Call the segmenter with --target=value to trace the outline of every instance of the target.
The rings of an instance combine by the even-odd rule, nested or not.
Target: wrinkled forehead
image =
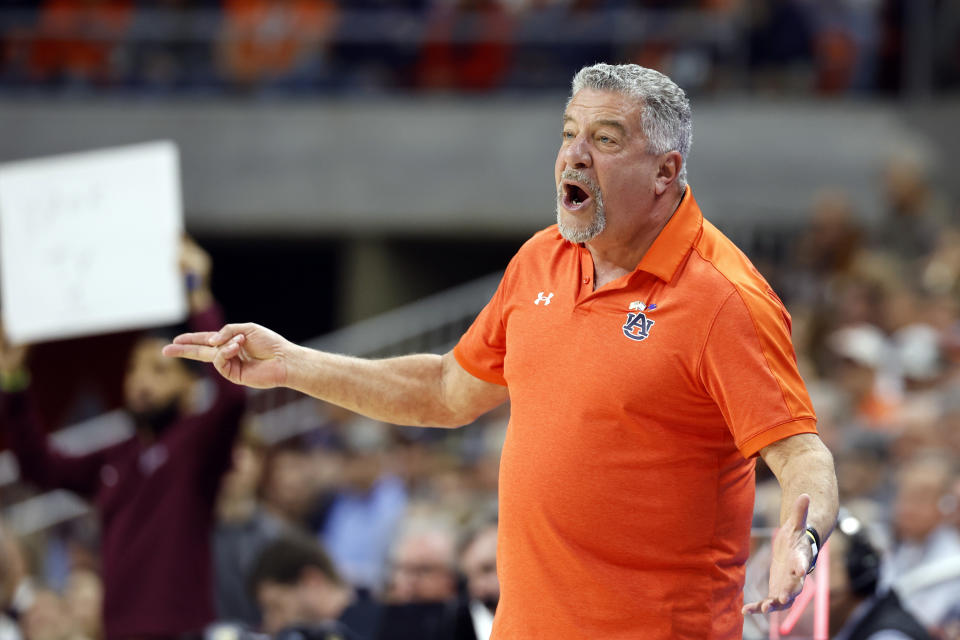
[[[617,121],[629,129],[640,129],[642,124],[643,101],[637,97],[614,90],[601,90],[589,88],[584,88],[579,91],[568,100],[564,109],[563,117],[564,121],[573,121],[579,124],[600,120],[611,121]]]

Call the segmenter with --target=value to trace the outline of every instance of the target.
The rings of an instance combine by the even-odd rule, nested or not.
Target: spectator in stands
[[[831,538],[830,587],[830,637],[836,640],[933,640],[920,623],[902,605],[896,591],[877,592],[880,573],[881,556],[868,538],[859,520],[841,512],[839,527]]]
[[[770,2],[751,0],[751,9],[747,13],[751,22],[748,39],[750,64],[755,72],[755,82],[759,81],[765,89],[790,89],[793,84],[804,83],[812,65],[814,28],[811,18],[803,3],[798,0],[777,0]]]
[[[249,587],[256,597],[263,615],[263,629],[269,633],[275,633],[289,627],[334,621],[340,622],[360,640],[372,640],[377,637],[380,620],[380,607],[365,590],[355,590],[339,576],[330,558],[316,542],[304,536],[287,534],[268,544],[257,558],[250,576]]]
[[[826,190],[817,194],[814,200],[809,223],[796,244],[793,253],[790,257],[791,277],[784,280],[784,293],[797,303],[823,304],[828,301],[839,279],[850,273],[855,260],[862,249],[863,230],[857,220],[853,205],[848,194],[839,190]]]
[[[907,463],[898,474],[898,490],[894,507],[894,530],[896,545],[884,569],[884,585],[891,585],[898,590],[906,607],[929,629],[941,623],[952,605],[960,601],[960,533],[949,523],[950,492],[956,477],[955,460],[935,453],[926,453]]]
[[[935,248],[938,238],[950,220],[949,210],[933,191],[921,161],[917,158],[899,157],[890,161],[885,170],[883,187],[887,211],[875,238],[876,246],[894,254],[898,258],[910,264],[931,254]]]
[[[488,519],[468,529],[462,538],[459,550],[459,568],[466,581],[466,597],[459,600],[452,621],[452,631],[444,635],[451,640],[488,640],[492,631],[493,619],[500,596],[500,589],[496,569],[497,523]]]
[[[517,88],[555,90],[566,85],[570,76],[580,68],[596,61],[617,57],[615,44],[608,35],[615,29],[619,15],[614,9],[620,4],[615,0],[574,0],[568,3],[551,0],[526,0],[518,13],[513,33],[516,40],[511,51],[511,63],[508,84]]]
[[[828,344],[835,357],[834,377],[839,387],[845,394],[848,405],[848,415],[856,424],[868,428],[889,428],[895,417],[900,401],[899,390],[888,374],[893,353],[893,349],[884,333],[875,326],[864,323],[842,328],[829,336]]]
[[[393,537],[407,505],[407,492],[401,480],[385,468],[384,457],[391,440],[384,424],[356,416],[343,426],[344,454],[341,486],[332,497],[320,535],[321,540],[341,574],[351,585],[374,589],[383,583],[385,566]]]
[[[510,61],[512,24],[504,6],[495,0],[457,0],[452,4],[439,3],[435,5],[434,13],[428,20],[425,41],[418,66],[418,85],[427,89],[455,89],[471,91],[489,90],[498,86],[504,78]]]
[[[272,447],[267,454],[262,491],[263,507],[272,516],[295,528],[314,530],[313,523],[318,517],[317,510],[325,510],[324,497],[320,493],[310,452],[302,441],[295,439],[280,442]]]
[[[453,530],[442,521],[437,519],[424,518],[408,522],[395,543],[391,556],[390,576],[386,592],[386,601],[396,604],[435,603],[450,601],[456,594],[456,576],[455,539]]]
[[[220,480],[227,467],[246,397],[241,388],[216,378],[216,396],[205,410],[198,410],[194,369],[173,363],[159,354],[165,338],[148,336],[139,341],[131,355],[125,381],[126,406],[137,428],[133,437],[108,448],[77,457],[58,452],[44,435],[31,400],[25,348],[13,347],[0,339],[0,422],[16,455],[24,478],[45,489],[66,488],[95,502],[101,519],[104,578],[104,625],[106,638],[171,637],[199,631],[214,618],[210,547],[214,505]],[[181,262],[187,282],[192,327],[218,327],[222,320],[209,288],[210,260],[206,253],[190,240],[184,240]]]
[[[336,23],[336,4],[328,0],[225,0],[224,31],[219,43],[219,57],[222,69],[228,80],[243,87],[259,84],[293,82],[307,85],[316,84],[325,74],[327,40]]]
[[[136,85],[147,90],[164,90],[208,88],[215,83],[215,70],[211,43],[205,36],[204,27],[214,23],[214,18],[219,19],[221,0],[138,0],[132,28],[139,34],[150,34],[132,43],[131,64]]]
[[[93,84],[100,85],[117,84],[126,77],[126,63],[129,56],[125,55],[126,37],[133,18],[133,0],[45,0],[42,5],[39,22],[30,55],[30,74],[35,81],[45,82],[57,79],[66,84]]]
[[[392,89],[410,89],[414,84],[414,71],[420,46],[416,35],[420,32],[429,4],[428,0],[350,0],[349,10],[345,11],[338,22],[338,32],[334,37],[333,54],[336,68],[342,71],[338,80],[339,86],[352,91],[380,91]],[[371,22],[377,23],[379,15],[389,19],[389,33],[397,37],[370,37],[377,27],[371,27]]]
[[[257,494],[263,475],[265,453],[262,443],[247,429],[241,439],[234,447],[232,469],[224,476],[216,506],[217,520],[213,537],[215,601],[219,619],[257,627],[260,623],[260,612],[245,584],[256,559],[264,547],[283,533],[286,528],[284,522],[267,512],[259,503]]]

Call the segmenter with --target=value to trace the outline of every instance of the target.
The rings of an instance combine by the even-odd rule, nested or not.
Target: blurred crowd
[[[960,209],[932,187],[922,161],[902,157],[890,162],[881,181],[883,209],[872,226],[842,190],[826,191],[815,196],[806,228],[794,238],[778,265],[771,261],[757,262],[787,305],[793,317],[793,335],[801,369],[816,409],[820,434],[835,456],[841,502],[882,554],[877,588],[894,587],[909,610],[937,637],[957,637],[960,617],[960,319]],[[779,519],[779,487],[764,470],[759,471],[756,525],[775,526]]]
[[[919,81],[928,92],[960,86],[960,9],[952,2],[893,0],[46,0],[6,0],[0,4],[0,88],[8,91],[127,92],[153,94],[258,94],[375,93],[387,91],[489,91],[564,90],[575,70],[597,61],[632,62],[662,70],[692,94],[732,89],[797,94],[896,94]]]

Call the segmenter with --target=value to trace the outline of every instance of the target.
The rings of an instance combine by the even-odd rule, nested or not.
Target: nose
[[[582,135],[577,137],[564,149],[564,159],[566,168],[581,169],[592,166],[592,159],[586,138]]]

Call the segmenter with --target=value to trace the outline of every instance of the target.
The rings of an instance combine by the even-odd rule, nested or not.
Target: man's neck
[[[612,281],[635,270],[646,253],[679,207],[686,190],[685,189],[678,194],[663,195],[647,216],[648,223],[640,228],[629,238],[612,238],[608,243],[599,238],[585,244],[592,256],[594,267],[594,289],[599,288]]]

